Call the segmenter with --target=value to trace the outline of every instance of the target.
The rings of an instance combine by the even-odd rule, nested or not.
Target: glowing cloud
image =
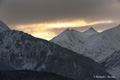
[[[37,37],[49,40],[55,36],[57,35],[53,32],[49,31],[49,29],[56,28],[65,28],[74,27],[72,28],[77,27],[87,26],[94,25],[104,23],[111,23],[114,21],[101,21],[93,22],[89,23],[83,20],[76,20],[74,21],[68,21],[70,22],[64,21],[59,22],[61,21],[58,22],[46,23],[30,24],[28,25],[20,25],[16,27],[17,30],[21,30],[30,34],[36,37]]]

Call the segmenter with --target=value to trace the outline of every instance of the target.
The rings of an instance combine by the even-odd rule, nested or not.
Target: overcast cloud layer
[[[113,23],[110,27],[119,23],[120,23],[120,1],[118,0],[4,0],[1,7],[0,12],[0,19],[7,23],[11,28],[15,28],[17,25],[32,24],[51,22],[62,21],[70,21],[80,19],[78,20],[83,20],[87,22],[103,21],[107,21],[108,20],[113,21]],[[108,27],[107,24],[102,24],[104,27]],[[58,29],[51,29],[56,32]],[[96,26],[98,26],[97,24]],[[63,29],[62,27],[61,29]]]
[[[44,22],[60,20],[67,19],[65,20],[77,19],[81,19],[89,21],[104,20],[120,20],[120,15],[119,17],[120,11],[120,4],[118,0],[5,0],[3,4],[0,17],[4,20],[8,22],[6,23],[13,24],[20,24],[35,23]]]

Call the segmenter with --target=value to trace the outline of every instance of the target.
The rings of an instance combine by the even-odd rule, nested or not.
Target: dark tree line
[[[18,71],[0,71],[0,80],[74,80],[66,77],[63,77],[63,76],[52,73],[45,72],[41,72],[26,70],[19,70],[21,71],[17,70]]]

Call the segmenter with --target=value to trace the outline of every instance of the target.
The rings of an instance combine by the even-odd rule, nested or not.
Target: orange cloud
[[[49,29],[56,28],[65,28],[74,27],[72,28],[77,27],[88,26],[97,24],[106,23],[111,23],[114,21],[98,21],[89,23],[83,20],[75,20],[73,21],[63,21],[48,23],[44,23],[32,24],[24,25],[20,25],[16,27],[17,30],[21,30],[30,34],[36,37],[37,37],[49,40],[55,36],[57,35],[53,32],[49,31]]]

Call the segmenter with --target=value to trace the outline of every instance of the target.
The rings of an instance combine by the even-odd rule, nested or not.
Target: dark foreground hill
[[[24,70],[20,71],[19,70],[17,71],[0,71],[0,80],[74,80],[66,77],[65,77],[52,73],[42,72],[32,71],[28,71]]]

